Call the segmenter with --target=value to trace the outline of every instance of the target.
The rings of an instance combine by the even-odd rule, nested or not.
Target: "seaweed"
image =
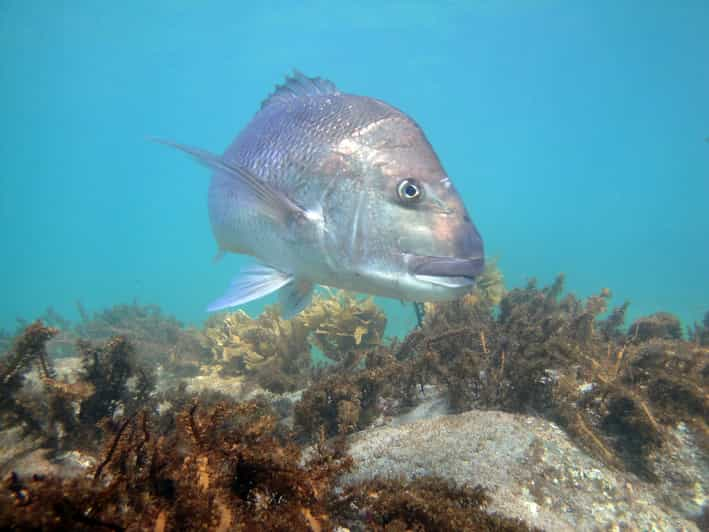
[[[91,428],[104,418],[113,418],[118,410],[131,414],[147,402],[155,385],[155,374],[148,366],[139,364],[136,359],[135,347],[125,338],[118,335],[99,346],[84,340],[78,341],[78,347],[81,353],[83,369],[79,378],[93,387],[94,392],[80,402],[78,422],[85,427]]]
[[[18,530],[40,529],[45,530],[261,530],[304,531],[333,530],[345,525],[357,530],[530,530],[523,522],[486,513],[489,497],[482,487],[458,486],[433,476],[408,481],[374,479],[342,488],[337,482],[353,465],[341,438],[327,444],[323,431],[307,456],[277,424],[268,403],[219,401],[207,406],[195,400],[172,417],[168,430],[161,429],[162,422],[143,409],[114,423],[103,422],[105,433],[101,457],[87,476],[74,478],[34,475],[23,478],[11,472],[0,487],[0,528]]]
[[[277,392],[292,391],[305,385],[310,369],[310,345],[307,338],[310,331],[304,325],[302,319],[285,320],[281,318],[277,306],[268,306],[258,318],[253,318],[241,310],[231,313],[224,313],[210,317],[205,325],[205,336],[212,355],[213,362],[221,366],[221,373],[227,375],[257,375],[256,379],[266,388]]]
[[[312,439],[321,428],[329,436],[362,430],[383,413],[383,408],[395,404],[400,408],[415,405],[426,384],[444,386],[451,411],[460,412],[475,408],[490,408],[541,415],[562,425],[578,443],[613,466],[628,469],[648,479],[655,479],[652,469],[653,455],[666,444],[672,427],[681,419],[697,429],[699,434],[706,434],[708,401],[705,391],[708,379],[706,350],[677,338],[677,329],[668,315],[652,317],[640,323],[664,323],[670,326],[650,328],[638,325],[625,334],[623,324],[628,302],[616,308],[603,319],[611,294],[607,288],[582,301],[564,291],[564,275],[559,275],[549,287],[538,288],[534,279],[525,287],[509,291],[496,301],[477,289],[461,300],[440,304],[428,304],[423,326],[413,331],[403,342],[379,347],[358,357],[346,357],[326,370],[302,396],[294,410],[294,422],[301,438]],[[501,276],[491,274],[489,278],[501,281]],[[500,294],[502,290],[493,290],[486,293]],[[358,365],[364,357],[365,368]]]
[[[132,340],[141,339],[148,340],[152,343],[173,344],[177,341],[182,324],[172,316],[164,315],[158,305],[139,305],[136,301],[131,304],[118,304],[104,310],[97,312],[89,319],[85,310],[81,313],[83,320],[75,326],[77,334],[86,339],[102,340],[115,336],[124,336]]]
[[[539,289],[532,279],[525,288],[514,289],[503,296],[496,312],[488,301],[474,296],[451,303],[431,305],[422,329],[411,334],[398,350],[397,358],[411,361],[414,375],[422,382],[444,385],[453,411],[463,411],[474,407],[493,408],[541,415],[559,423],[583,446],[611,465],[628,469],[648,479],[653,479],[652,456],[669,440],[671,428],[679,421],[685,421],[701,435],[707,432],[709,401],[705,391],[709,382],[707,350],[699,345],[682,341],[678,321],[670,314],[660,313],[638,320],[624,333],[622,329],[628,302],[613,310],[602,320],[611,292],[605,289],[596,295],[581,301],[571,294],[564,295],[564,277],[560,274],[550,286]]]
[[[407,385],[406,377],[408,373],[404,365],[400,363],[383,347],[369,352],[365,355],[365,367],[360,369],[350,369],[343,373],[338,367],[323,376],[305,390],[301,398],[294,406],[294,424],[301,438],[314,438],[322,429],[327,437],[337,434],[348,434],[366,427],[380,414],[380,400],[384,397],[395,397],[401,395],[400,390]]]
[[[448,480],[432,476],[424,476],[408,481],[397,479],[375,479],[347,487],[341,496],[332,504],[333,510],[355,524],[364,516],[366,530],[381,531],[394,531],[425,530],[449,532],[464,530],[473,532],[492,531],[525,531],[532,530],[522,521],[488,513],[485,509],[490,499],[482,487],[469,485],[457,486]]]
[[[68,357],[80,354],[80,350],[77,346],[79,340],[105,341],[117,336],[125,337],[133,346],[139,358],[154,361],[163,365],[174,373],[187,376],[196,375],[199,371],[199,362],[208,358],[209,353],[202,333],[194,328],[185,328],[182,323],[172,316],[164,314],[157,305],[119,304],[90,315],[79,301],[77,307],[81,320],[74,324],[49,306],[40,318],[46,323],[56,328],[58,332],[48,346],[49,353],[54,357]]]
[[[309,339],[326,357],[335,362],[339,362],[351,357],[355,354],[361,354],[381,343],[387,320],[385,314],[375,303],[372,297],[359,298],[346,291],[340,290],[329,292],[329,297],[316,296],[311,306],[302,313],[301,319],[306,329],[310,332]]]
[[[4,329],[0,329],[0,353],[5,353],[10,350],[14,336],[9,332]]]
[[[76,325],[73,331],[74,335],[83,339],[103,341],[119,336],[127,339],[135,349],[136,356],[142,360],[151,360],[162,364],[177,374],[191,377],[199,372],[199,363],[209,360],[210,354],[206,340],[201,332],[192,328],[184,328],[182,323],[172,316],[164,314],[158,305],[140,305],[135,302],[131,304],[119,304],[95,313],[90,319],[84,307],[79,306],[82,321]]]
[[[53,328],[60,330],[68,330],[72,328],[72,323],[53,308],[50,304],[45,311],[39,318],[42,322]]]
[[[107,428],[102,457],[89,478],[64,479],[52,476],[23,479],[14,474],[9,476],[0,495],[0,527],[17,529],[74,530],[108,529],[113,530],[191,530],[218,529],[319,530],[330,526],[325,502],[333,493],[333,481],[351,466],[351,460],[340,447],[329,447],[321,440],[311,457],[302,463],[301,449],[276,432],[275,420],[267,405],[258,402],[240,403],[219,402],[205,409],[197,402],[175,416],[175,430],[160,433],[146,411],[140,411]]]
[[[74,383],[58,379],[46,347],[47,343],[59,330],[44,326],[40,320],[27,327],[15,341],[13,349],[0,363],[0,414],[12,424],[23,426],[27,432],[39,437],[43,446],[54,450],[93,446],[101,435],[96,426],[101,419],[113,417],[119,411],[133,411],[148,401],[155,384],[153,371],[135,361],[133,346],[121,336],[111,339],[102,346],[96,346],[86,341],[78,341],[78,348],[82,351],[84,369]],[[41,390],[25,390],[25,377],[34,365],[41,384]]]
[[[696,344],[696,345],[709,347],[709,310],[705,314],[701,324],[694,323],[693,329],[688,327],[688,339]]]
[[[14,341],[11,349],[0,362],[0,415],[11,424],[16,424],[25,427],[28,431],[37,433],[43,430],[42,416],[35,411],[27,401],[23,401],[19,396],[25,380],[26,375],[35,364],[41,377],[48,379],[54,378],[54,371],[46,351],[46,342],[58,333],[57,329],[45,326],[39,319],[27,327]]]
[[[678,318],[669,313],[663,312],[659,312],[648,316],[642,317],[637,320],[629,327],[628,336],[632,336],[634,342],[641,343],[654,338],[661,339],[682,339],[682,329]]]
[[[36,434],[52,449],[80,448],[89,454],[103,448],[91,478],[8,477],[0,495],[0,527],[155,529],[227,528],[239,522],[246,528],[321,529],[358,522],[371,529],[521,529],[522,524],[489,516],[484,510],[487,498],[479,488],[458,487],[433,477],[406,482],[377,480],[336,491],[335,480],[351,464],[341,444],[331,449],[324,440],[362,430],[380,418],[416,404],[428,384],[442,388],[454,413],[481,407],[536,414],[557,422],[581,445],[611,465],[654,480],[653,457],[667,445],[677,421],[683,421],[709,442],[709,356],[704,341],[709,315],[683,341],[677,320],[669,314],[655,314],[625,327],[628,302],[606,313],[611,293],[605,289],[585,300],[565,293],[563,274],[545,288],[532,280],[524,287],[505,292],[500,271],[491,262],[474,290],[459,301],[426,305],[422,325],[401,341],[383,342],[385,316],[373,301],[338,292],[315,296],[313,305],[291,320],[283,320],[276,305],[255,319],[240,311],[212,316],[202,331],[187,330],[154,307],[116,306],[75,327],[95,341],[77,340],[75,349],[82,358],[82,369],[74,383],[58,379],[46,346],[58,331],[37,322],[24,329],[0,364],[0,415]],[[279,394],[306,388],[293,409],[294,434],[287,432],[276,411],[264,402],[237,403],[216,391],[188,395],[185,384],[156,395],[154,372],[140,362],[146,354],[178,374],[218,370]],[[39,377],[40,391],[29,393],[23,381],[33,369]],[[333,363],[315,368],[310,357],[317,348]],[[300,443],[315,443],[312,459],[304,460]]]
[[[367,351],[381,343],[386,321],[385,315],[374,303],[371,298],[359,299],[344,291],[329,292],[328,297],[316,294],[312,304],[297,316],[289,320],[282,319],[279,305],[268,306],[258,318],[252,318],[243,311],[216,315],[207,320],[204,333],[214,362],[220,366],[223,375],[245,375],[266,389],[275,393],[284,393],[304,388],[310,380],[313,367],[310,353],[316,348],[332,361],[347,364],[354,364],[363,359]]]

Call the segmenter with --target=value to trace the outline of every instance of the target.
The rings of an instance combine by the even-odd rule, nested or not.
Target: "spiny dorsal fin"
[[[297,97],[320,94],[339,94],[339,92],[334,84],[330,81],[319,77],[311,78],[306,76],[298,70],[294,70],[293,74],[286,77],[285,83],[281,85],[277,85],[275,90],[261,105],[261,109],[276,102],[280,103],[286,102]]]

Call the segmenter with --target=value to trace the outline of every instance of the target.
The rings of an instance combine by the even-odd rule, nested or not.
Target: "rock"
[[[455,480],[459,483],[480,484],[489,489],[492,498],[491,511],[525,520],[529,524],[549,531],[622,529],[639,530],[698,530],[682,511],[693,511],[702,505],[691,504],[682,509],[667,495],[672,492],[670,486],[648,484],[631,475],[612,470],[577,447],[557,425],[540,418],[490,411],[471,411],[466,413],[408,422],[394,420],[387,426],[371,429],[352,435],[350,451],[355,460],[355,469],[343,481],[354,482],[377,476],[404,476],[409,478],[432,474]],[[699,466],[680,468],[686,477],[698,475],[693,486],[695,503],[706,503],[705,487],[697,487],[709,474],[704,461],[703,469]],[[428,411],[440,411],[439,398],[433,398]],[[418,413],[426,412],[426,408],[419,407]]]
[[[42,443],[42,438],[25,434],[22,428],[18,426],[14,426],[0,430],[0,477],[4,477],[8,473],[9,473],[14,465],[14,461],[19,457],[28,456],[40,448]]]
[[[24,434],[20,427],[15,427],[0,431],[0,477],[4,478],[11,472],[27,477],[37,473],[45,475],[55,475],[68,478],[85,475],[96,462],[94,457],[81,451],[73,450],[54,457],[51,449],[42,447],[43,438]]]

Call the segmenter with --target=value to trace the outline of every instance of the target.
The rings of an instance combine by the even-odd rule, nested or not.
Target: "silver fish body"
[[[176,144],[215,170],[209,189],[209,215],[215,238],[221,250],[250,255],[268,267],[246,275],[246,281],[235,281],[230,292],[212,305],[212,309],[239,304],[282,287],[282,301],[294,314],[306,305],[313,285],[319,284],[412,301],[435,301],[455,299],[470,290],[484,263],[482,240],[445,171],[420,127],[404,113],[377,99],[340,93],[331,82],[297,73],[276,90],[220,158]]]

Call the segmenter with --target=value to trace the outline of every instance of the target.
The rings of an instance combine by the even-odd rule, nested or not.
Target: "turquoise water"
[[[558,271],[567,273],[569,289],[586,296],[608,286],[619,301],[631,299],[631,317],[666,309],[690,324],[709,309],[709,3],[705,1],[647,1],[385,2],[340,2],[259,3],[170,1],[113,3],[4,0],[0,4],[0,244],[0,327],[14,330],[16,317],[35,318],[49,306],[74,319],[78,299],[91,311],[120,302],[156,303],[186,322],[204,321],[206,304],[222,292],[244,259],[233,255],[216,264],[206,208],[208,172],[177,153],[147,141],[150,136],[165,137],[220,152],[244,126],[273,87],[293,68],[334,81],[341,90],[381,98],[409,113],[422,126],[459,190],[484,238],[489,256],[497,256],[509,286],[517,286],[533,275],[548,283]],[[394,332],[414,324],[413,310],[396,302],[387,306]]]

